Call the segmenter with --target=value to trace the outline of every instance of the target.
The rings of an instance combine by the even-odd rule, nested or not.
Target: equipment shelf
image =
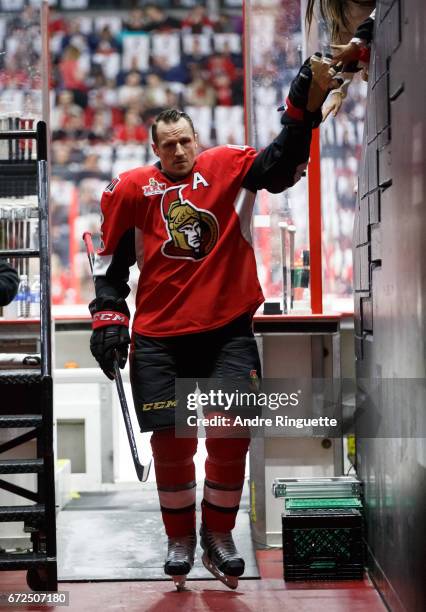
[[[5,177],[1,187],[1,196],[15,198],[36,194],[38,201],[38,248],[0,249],[0,257],[15,258],[38,258],[40,262],[40,319],[39,324],[40,364],[37,368],[0,370],[0,393],[2,400],[0,427],[1,431],[10,430],[10,434],[0,442],[0,488],[20,498],[16,505],[0,505],[0,522],[23,522],[25,531],[31,533],[31,550],[24,553],[20,551],[0,551],[0,570],[27,570],[27,583],[34,590],[57,591],[56,532],[53,437],[53,397],[51,343],[50,276],[50,253],[48,187],[47,130],[45,122],[39,120],[35,130],[0,130],[0,140],[11,142],[10,150],[20,149],[23,141],[31,141],[36,144],[37,159],[29,162],[18,159],[0,163],[0,171]],[[36,492],[3,479],[2,475],[25,474],[33,473],[36,481]],[[23,443],[35,440],[36,458],[5,458],[4,453],[12,449],[16,452]],[[25,184],[25,193],[21,192]]]

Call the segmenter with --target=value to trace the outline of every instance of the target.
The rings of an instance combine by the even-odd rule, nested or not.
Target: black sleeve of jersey
[[[135,229],[131,228],[123,234],[114,253],[110,264],[106,270],[105,275],[94,277],[95,281],[95,285],[96,297],[103,297],[105,296],[117,298],[126,298],[131,291],[127,283],[129,279],[129,268],[135,264],[136,260],[135,237]]]
[[[274,141],[263,150],[259,152],[244,179],[242,186],[253,192],[262,189],[266,189],[272,193],[279,193],[295,184],[297,178],[299,165],[308,163],[312,130],[311,125],[304,122],[288,121]]]
[[[369,17],[359,25],[356,31],[354,36],[362,40],[366,41],[367,45],[371,43],[373,37],[374,27],[374,19],[371,17]]]

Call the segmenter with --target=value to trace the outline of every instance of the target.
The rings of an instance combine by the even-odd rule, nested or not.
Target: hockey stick
[[[280,222],[279,224],[281,240],[281,251],[282,273],[283,299],[283,314],[288,314],[288,279],[287,281],[288,273],[287,258],[286,241],[287,229],[288,225],[284,222]]]
[[[295,286],[295,238],[296,228],[293,224],[288,227],[289,236],[290,240],[289,239],[290,245],[290,273],[291,277],[290,300],[290,308],[292,309],[294,308]]]
[[[113,364],[114,376],[125,426],[134,465],[138,479],[142,482],[146,481],[150,472],[151,459],[147,466],[142,465],[139,459],[137,448],[132,425],[127,402],[119,366],[117,350],[115,353]],[[93,278],[93,272],[95,256],[95,252],[92,240],[92,236],[90,232],[85,232],[83,236],[89,261],[91,272]]]

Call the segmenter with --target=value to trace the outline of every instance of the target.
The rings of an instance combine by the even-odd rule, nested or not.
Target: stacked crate
[[[362,489],[360,481],[353,477],[343,476],[326,478],[311,478],[275,479],[272,488],[275,497],[283,497],[286,503],[282,517],[283,550],[284,556],[284,577],[285,581],[362,579],[364,566],[363,522],[362,507]]]

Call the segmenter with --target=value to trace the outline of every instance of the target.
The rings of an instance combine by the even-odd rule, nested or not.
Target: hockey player
[[[292,186],[301,176],[307,165],[312,129],[321,122],[321,106],[331,87],[336,86],[334,69],[317,57],[305,63],[292,83],[281,122],[283,129],[273,142],[261,152],[245,146],[219,146],[197,154],[197,137],[190,116],[175,109],[163,111],[156,119],[152,129],[153,149],[159,160],[155,165],[137,168],[122,174],[108,185],[102,197],[102,244],[94,265],[96,297],[89,306],[93,319],[91,350],[106,375],[112,379],[114,353],[118,351],[120,367],[125,367],[130,339],[128,329],[130,315],[125,299],[128,294],[129,267],[137,261],[140,269],[130,351],[130,372],[134,403],[141,431],[153,431],[151,442],[162,516],[168,538],[168,550],[164,568],[180,589],[193,564],[196,544],[195,521],[195,471],[193,459],[197,446],[197,438],[176,438],[174,428],[175,378],[250,378],[261,375],[258,352],[252,329],[252,316],[264,299],[257,276],[255,259],[250,237],[250,222],[256,191],[264,188],[275,193]],[[202,506],[201,544],[204,565],[230,588],[236,588],[239,576],[244,572],[244,561],[236,549],[232,536],[244,481],[245,458],[249,445],[249,437],[222,438],[208,435],[205,485]]]

